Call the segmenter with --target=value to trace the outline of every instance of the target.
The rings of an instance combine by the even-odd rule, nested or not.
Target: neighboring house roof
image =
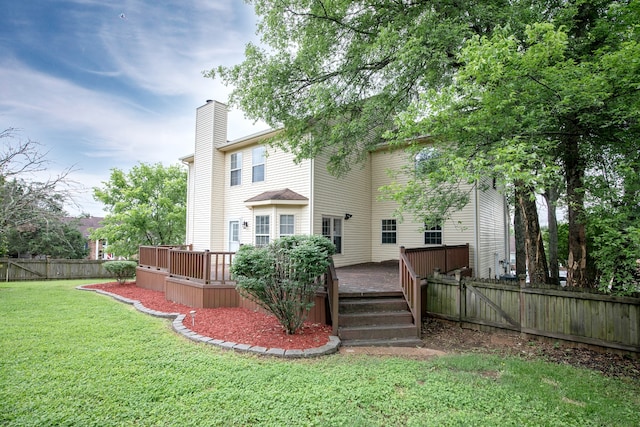
[[[70,217],[66,217],[65,220],[67,222],[76,222],[78,225],[78,229],[82,234],[85,238],[89,238],[90,230],[101,228],[101,223],[104,218],[102,217],[84,217],[78,218]]]
[[[246,206],[251,206],[275,204],[281,204],[304,205],[308,204],[308,198],[293,191],[287,188],[284,189],[264,192],[245,201]]]

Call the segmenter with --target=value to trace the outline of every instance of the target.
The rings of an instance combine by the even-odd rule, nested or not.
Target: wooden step
[[[413,317],[408,310],[403,310],[401,311],[367,312],[363,312],[340,314],[339,319],[339,326],[371,326],[380,325],[403,324],[413,324]]]
[[[341,299],[339,303],[339,311],[340,315],[354,313],[397,311],[403,311],[408,310],[408,306],[404,298],[386,297],[380,298],[355,298]]]
[[[338,328],[338,335],[342,341],[355,340],[388,339],[399,339],[416,337],[417,334],[415,325],[411,324],[390,324],[392,325],[358,326],[347,326]]]
[[[394,297],[403,298],[403,292],[400,290],[396,291],[387,291],[365,292],[340,292],[339,297],[341,300],[345,298],[363,298],[376,297],[374,298],[383,297]]]
[[[341,346],[348,347],[423,347],[424,343],[420,339],[416,338],[407,338],[405,339],[380,339],[358,340],[351,340],[341,341]]]

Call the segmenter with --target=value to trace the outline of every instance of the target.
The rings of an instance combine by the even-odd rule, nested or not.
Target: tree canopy
[[[617,159],[638,157],[640,66],[639,34],[640,6],[638,1],[564,0],[413,1],[375,0],[365,1],[255,0],[263,46],[247,45],[243,63],[210,71],[235,87],[230,100],[252,118],[285,128],[275,141],[302,157],[313,157],[323,149],[331,154],[331,170],[342,173],[383,141],[422,144],[426,136],[447,147],[437,165],[414,182],[414,195],[397,199],[423,215],[444,207],[420,203],[416,182],[434,189],[461,180],[481,182],[481,178],[496,177],[519,211],[526,237],[529,266],[543,282],[549,274],[546,265],[536,264],[544,255],[534,196],[555,189],[568,209],[569,234],[568,283],[585,287],[598,279],[588,275],[587,230],[589,209],[599,204],[604,191],[589,191],[592,177],[615,175],[618,179],[595,180],[620,195],[611,205],[610,215],[623,215],[617,205],[639,206],[633,178],[623,170],[639,170],[636,160],[623,166]],[[627,238],[628,255],[623,268],[636,268],[628,260],[640,256],[640,247]],[[636,235],[632,225],[626,236]],[[459,207],[450,201],[445,207]]]
[[[108,213],[102,222],[102,227],[93,231],[91,238],[96,239],[107,239],[110,251],[116,255],[128,257],[137,253],[139,245],[168,245],[185,243],[186,226],[187,174],[183,167],[175,165],[166,167],[161,164],[151,164],[140,163],[127,173],[117,168],[112,169],[109,180],[101,187],[94,188],[94,198],[105,205]]]
[[[23,139],[19,131],[9,127],[0,133],[0,255],[47,255],[64,258],[80,258],[84,256],[84,242],[80,233],[65,221],[64,203],[71,200],[71,192],[73,185],[69,178],[72,168],[66,169],[60,174],[45,180],[36,179],[37,174],[45,172],[48,166],[47,153],[39,143],[28,139]]]

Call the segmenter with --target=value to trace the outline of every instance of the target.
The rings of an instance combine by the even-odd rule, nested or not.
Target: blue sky
[[[3,0],[0,21],[0,129],[18,128],[21,138],[37,141],[49,151],[50,173],[55,174],[66,167],[73,166],[78,170],[70,177],[85,187],[76,197],[80,207],[68,206],[66,210],[75,215],[83,211],[102,217],[102,206],[91,198],[91,188],[108,179],[111,167],[127,171],[139,162],[177,164],[179,158],[194,151],[195,109],[209,99],[226,102],[230,90],[219,81],[202,78],[202,72],[218,65],[232,65],[242,61],[245,44],[257,40],[255,29],[256,20],[252,7],[239,0],[197,0],[179,1],[127,0],[112,2],[101,0]],[[228,137],[232,139],[264,129],[266,125],[254,125],[238,111],[230,111]]]

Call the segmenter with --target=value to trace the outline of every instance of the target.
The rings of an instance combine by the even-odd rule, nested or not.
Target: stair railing
[[[404,246],[400,246],[399,269],[399,277],[401,288],[413,317],[417,337],[421,338],[421,290],[420,286],[421,282],[421,277],[417,275],[412,266],[410,261],[405,252]]]
[[[333,261],[333,259],[331,259],[324,278],[326,290],[327,290],[332,329],[332,334],[337,336],[338,332],[339,300],[339,282]]]

